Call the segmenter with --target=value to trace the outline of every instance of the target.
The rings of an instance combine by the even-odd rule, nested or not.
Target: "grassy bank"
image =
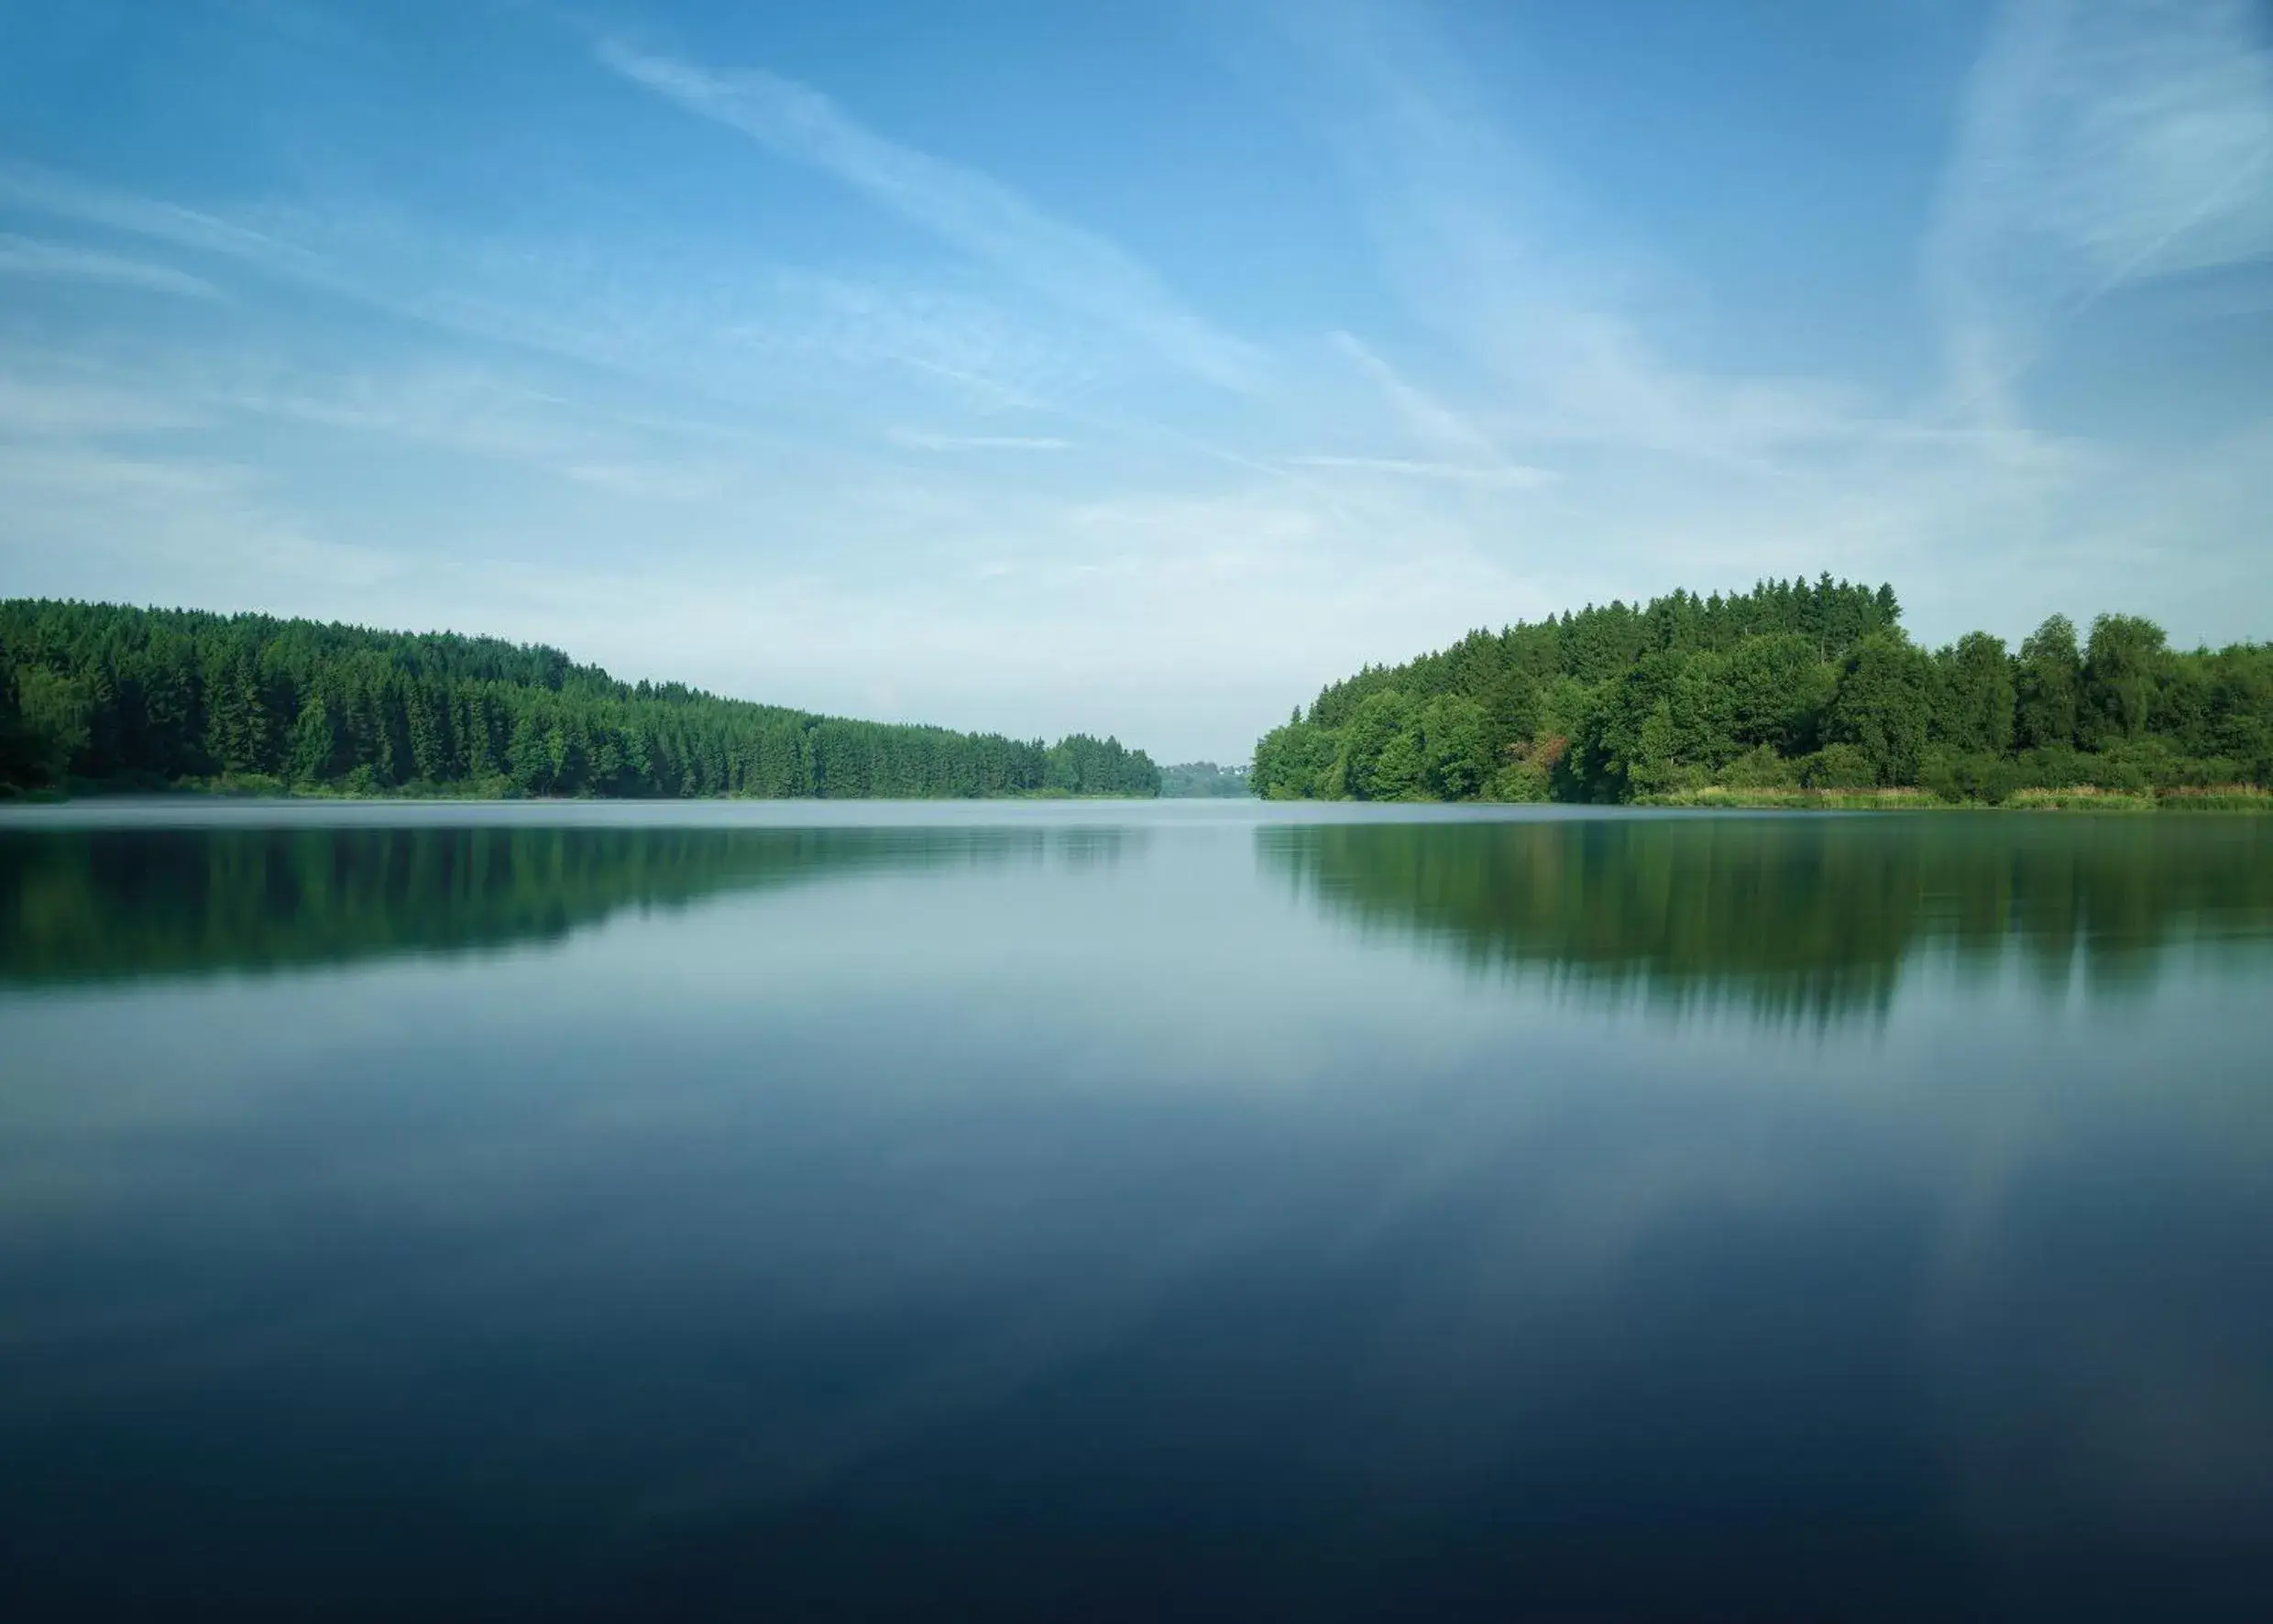
[[[1831,810],[1876,810],[1914,809],[2136,812],[2169,811],[2273,812],[2273,792],[2247,785],[2135,793],[2105,791],[2085,786],[2064,789],[2022,789],[2001,802],[1946,798],[1924,788],[1838,789],[1705,787],[1637,798],[1637,805],[1671,807]]]

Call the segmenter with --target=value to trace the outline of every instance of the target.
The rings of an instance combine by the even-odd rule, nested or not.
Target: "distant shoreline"
[[[1637,797],[1631,805],[1664,808],[1839,810],[2061,811],[2147,813],[2158,811],[2273,813],[2273,793],[2246,785],[2143,793],[2101,791],[2088,787],[2020,790],[2000,803],[1976,799],[1951,800],[1921,787],[1850,790],[1738,789],[1715,786]]]
[[[95,804],[146,797],[192,802],[292,803],[310,805],[626,806],[719,805],[823,806],[881,802],[900,805],[966,806],[994,803],[1116,802],[1180,804],[1366,805],[1246,796],[1177,796],[1109,792],[1076,794],[1049,788],[972,796],[772,796],[730,794],[628,796],[521,795],[491,785],[365,792],[239,779],[223,782],[75,784],[69,792],[49,788],[13,793],[0,786],[0,808]],[[1378,807],[1538,807],[1567,813],[1629,810],[1873,812],[1901,811],[2146,814],[2158,812],[2273,814],[2273,792],[2243,785],[2136,794],[2080,788],[2020,791],[2003,802],[1948,798],[1920,787],[1815,789],[1702,787],[1610,803],[1520,801],[1451,803],[1419,799],[1369,803]]]
[[[25,793],[95,785],[167,790],[182,787],[381,796],[676,799],[719,797],[959,799],[1025,795],[1157,795],[1162,774],[1147,754],[1108,737],[1070,732],[1054,742],[903,722],[867,721],[725,697],[679,683],[624,682],[548,646],[446,632],[413,633],[302,620],[30,598],[0,598],[0,783]]]

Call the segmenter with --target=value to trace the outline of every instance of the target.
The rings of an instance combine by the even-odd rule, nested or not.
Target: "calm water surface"
[[[170,804],[0,817],[0,1611],[10,1617],[842,1618],[2268,1619],[2273,1610],[2273,819],[1286,814],[1249,805],[821,807],[258,807]]]

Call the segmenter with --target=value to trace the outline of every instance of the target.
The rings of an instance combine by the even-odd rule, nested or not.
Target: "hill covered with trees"
[[[1675,796],[1713,786],[1755,791],[1921,786],[1952,801],[2002,802],[2021,790],[2081,787],[2130,792],[2273,783],[2273,643],[2178,652],[2152,621],[2125,614],[2102,615],[2083,638],[2065,617],[2051,616],[2015,652],[1985,631],[1929,651],[1905,635],[1894,590],[1833,580],[1768,581],[1739,595],[1675,593],[1636,607],[1620,602],[1470,635],[1448,648],[1328,685],[1311,706],[1258,741],[1251,778],[1256,793],[1276,798],[1620,802]]]
[[[476,794],[506,796],[972,797],[1022,795],[1157,796],[1159,770],[1143,752],[1077,733],[1053,745],[928,727],[849,720],[718,697],[677,684],[622,683],[552,648],[451,633],[411,634],[296,620],[30,599],[0,600],[0,788],[36,789],[81,781],[126,788],[224,784],[355,794]]]

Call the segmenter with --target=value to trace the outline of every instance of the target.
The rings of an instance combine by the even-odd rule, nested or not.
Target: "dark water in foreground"
[[[116,809],[0,818],[0,1617],[697,1618],[2248,1619],[2273,1612],[2273,819],[1714,816],[1276,822],[1258,807]]]

